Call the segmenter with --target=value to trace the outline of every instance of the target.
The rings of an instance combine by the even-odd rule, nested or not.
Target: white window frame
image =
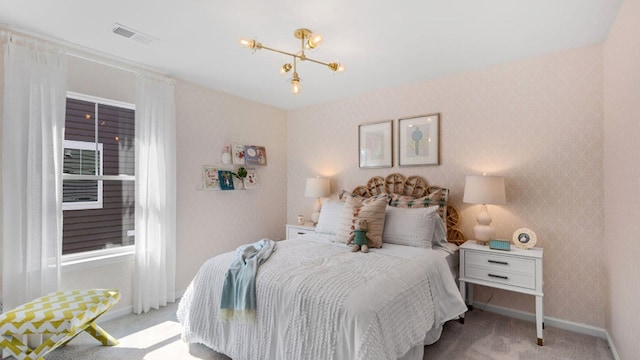
[[[75,253],[63,255],[61,259],[63,272],[73,271],[105,265],[116,262],[125,261],[132,259],[135,252],[135,245],[130,245],[126,246],[116,246],[112,248]],[[106,105],[135,110],[135,104],[108,99],[67,91],[67,98],[91,102],[98,104]],[[135,181],[136,175],[102,175],[102,168],[100,175],[81,175],[63,174],[63,180],[96,180],[100,181],[104,180]],[[129,236],[135,236],[135,229],[126,234]],[[95,145],[94,142],[89,144]],[[102,166],[102,159],[100,163]],[[96,122],[98,121],[96,116]],[[100,153],[102,157],[102,151]]]
[[[62,207],[63,210],[99,209],[103,207],[103,180],[97,180],[98,184],[97,193],[97,201],[91,201],[69,202],[63,202]],[[82,141],[68,140],[64,140],[64,149],[91,150],[96,151],[96,143]],[[99,157],[99,167],[96,169],[98,177],[103,175],[103,143],[98,143],[97,145]],[[75,179],[73,174],[63,174],[63,182],[66,180],[88,180],[85,175],[80,175],[82,179]]]

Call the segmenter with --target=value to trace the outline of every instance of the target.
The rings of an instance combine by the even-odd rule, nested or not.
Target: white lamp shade
[[[466,177],[463,201],[464,203],[479,204],[506,204],[506,199],[504,181],[504,177],[498,176],[476,176],[470,175]]]
[[[330,194],[330,186],[329,179],[325,178],[315,177],[317,178],[308,178],[306,182],[305,191],[305,197],[328,197]]]

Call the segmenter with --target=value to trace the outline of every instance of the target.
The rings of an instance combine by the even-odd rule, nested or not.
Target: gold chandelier
[[[288,62],[282,65],[280,69],[281,75],[293,70],[293,73],[291,79],[292,88],[291,89],[294,94],[298,94],[301,88],[300,83],[300,78],[297,72],[297,60],[304,61],[309,61],[326,66],[333,72],[343,72],[345,68],[341,64],[334,62],[327,63],[312,59],[306,56],[305,51],[307,49],[311,50],[319,46],[323,39],[321,35],[313,33],[311,30],[305,28],[301,28],[294,31],[294,37],[301,40],[301,49],[296,53],[292,53],[271,48],[264,45],[254,39],[251,40],[245,39],[240,40],[241,46],[255,50],[264,49],[293,57],[293,65]]]

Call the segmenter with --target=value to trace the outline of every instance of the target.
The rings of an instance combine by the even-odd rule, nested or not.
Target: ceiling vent
[[[115,23],[112,29],[113,33],[117,34],[124,37],[131,39],[144,44],[148,44],[154,40],[155,38],[151,36],[126,27],[120,24]]]

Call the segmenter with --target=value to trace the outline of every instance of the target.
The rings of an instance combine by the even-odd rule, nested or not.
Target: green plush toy
[[[367,239],[366,235],[367,229],[367,221],[364,219],[357,219],[355,223],[355,228],[351,238],[355,244],[352,249],[353,252],[362,251],[363,253],[367,253],[369,249],[367,243]]]

